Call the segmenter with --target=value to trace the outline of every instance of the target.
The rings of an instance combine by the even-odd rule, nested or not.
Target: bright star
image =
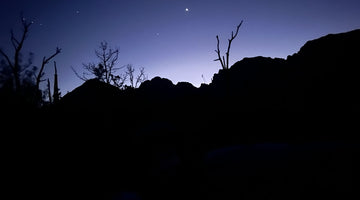
[[[187,8],[184,9],[186,10],[184,11],[189,12],[189,9]]]

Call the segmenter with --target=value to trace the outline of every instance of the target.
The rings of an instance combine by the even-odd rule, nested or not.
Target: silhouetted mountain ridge
[[[95,80],[90,80],[63,97],[61,105],[65,108],[76,104],[82,106],[89,104],[91,109],[100,110],[104,105],[115,110],[120,108],[123,112],[131,107],[132,112],[156,113],[157,116],[167,113],[173,117],[181,117],[194,116],[194,110],[198,111],[197,115],[208,117],[216,113],[225,112],[229,115],[241,112],[286,112],[290,111],[326,113],[360,111],[360,98],[357,91],[360,86],[358,75],[360,74],[360,63],[357,50],[360,45],[360,29],[351,31],[337,34],[330,34],[320,38],[309,41],[296,53],[287,57],[288,59],[260,57],[246,58],[237,62],[228,70],[221,70],[213,76],[212,82],[208,85],[203,84],[198,89],[189,83],[181,82],[175,85],[166,78],[156,77],[143,83],[136,89],[122,91],[117,88]],[[77,109],[76,105],[71,107],[71,109]]]

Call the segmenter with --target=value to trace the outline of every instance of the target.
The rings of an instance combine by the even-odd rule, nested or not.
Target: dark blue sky
[[[203,81],[202,75],[204,75],[206,82],[210,82],[212,77],[221,67],[218,62],[213,61],[217,56],[215,52],[216,46],[216,35],[219,35],[222,53],[226,51],[227,40],[240,21],[244,20],[238,36],[233,42],[230,55],[230,64],[247,57],[260,56],[284,58],[298,51],[305,42],[330,33],[344,32],[360,28],[360,0],[199,0],[1,0],[0,13],[0,47],[11,53],[10,28],[19,34],[20,14],[21,10],[27,19],[34,21],[29,37],[25,44],[25,52],[31,51],[35,53],[35,65],[40,65],[42,57],[51,55],[57,46],[64,50],[54,59],[57,63],[59,76],[59,86],[63,94],[81,85],[83,81],[77,78],[71,69],[73,66],[80,74],[82,69],[82,63],[96,62],[94,51],[102,41],[106,40],[111,46],[120,50],[118,65],[132,64],[136,67],[144,67],[150,79],[155,76],[167,77],[175,83],[179,81],[188,81],[198,87]],[[51,79],[53,75],[53,65],[49,64],[47,74]]]

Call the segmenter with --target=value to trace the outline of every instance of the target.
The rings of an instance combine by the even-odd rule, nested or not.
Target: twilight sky
[[[233,41],[230,54],[230,65],[245,57],[259,56],[284,58],[298,51],[301,46],[307,41],[332,33],[344,32],[360,28],[360,0],[354,0],[1,0],[0,13],[0,47],[7,52],[12,52],[12,47],[10,41],[10,30],[20,34],[20,16],[21,10],[27,19],[33,21],[29,36],[25,43],[24,53],[32,51],[35,55],[34,65],[40,66],[42,56],[49,56],[55,52],[56,47],[62,48],[62,53],[53,59],[57,62],[59,78],[59,86],[63,95],[81,85],[83,81],[76,77],[71,67],[82,73],[82,63],[97,62],[94,51],[102,41],[107,41],[111,47],[120,49],[118,66],[130,64],[137,68],[144,67],[149,79],[159,76],[172,80],[175,84],[179,81],[187,81],[198,87],[203,81],[202,74],[208,84],[212,77],[221,67],[219,63],[212,61],[218,56],[215,52],[216,46],[216,34],[220,37],[220,50],[224,53],[227,47],[227,40],[241,20],[245,20],[237,38]],[[52,78],[54,70],[51,62],[46,72],[46,76]]]

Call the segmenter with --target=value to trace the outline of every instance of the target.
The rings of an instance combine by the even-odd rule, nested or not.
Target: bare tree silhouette
[[[137,88],[140,84],[147,80],[147,75],[146,77],[144,68],[140,68],[140,70],[139,74],[135,77],[135,69],[132,65],[128,64],[126,70],[126,74],[129,78],[129,86],[133,88]]]
[[[20,89],[21,81],[20,77],[22,72],[26,70],[31,64],[24,66],[21,65],[21,52],[25,41],[28,36],[30,27],[32,24],[31,22],[27,22],[25,18],[21,15],[22,34],[21,35],[20,39],[17,39],[12,29],[11,31],[11,35],[10,40],[12,45],[14,49],[14,54],[13,59],[6,53],[1,49],[0,50],[0,54],[4,57],[6,61],[8,66],[10,67],[13,79],[14,79],[13,83],[13,87],[16,92]]]
[[[218,54],[218,58],[213,61],[219,61],[223,69],[229,69],[229,57],[231,44],[234,39],[235,39],[238,34],[239,29],[241,26],[243,22],[243,19],[238,26],[235,33],[235,35],[233,31],[232,32],[231,37],[232,38],[228,39],[228,46],[226,54],[226,59],[225,56],[221,56],[220,49],[220,43],[218,34],[216,37],[217,41],[217,50],[214,51]]]
[[[140,68],[139,74],[135,77],[135,68],[130,64],[120,67],[116,67],[119,53],[119,49],[113,49],[109,47],[108,43],[105,41],[100,43],[99,50],[95,50],[95,54],[99,60],[98,64],[93,63],[83,64],[83,68],[85,71],[81,76],[73,67],[72,69],[77,77],[84,81],[90,80],[89,76],[95,77],[97,79],[106,83],[111,84],[123,90],[128,80],[129,85],[127,85],[128,87],[135,88],[139,86],[143,82],[147,79],[144,68]],[[117,71],[121,69],[125,67],[125,73],[117,73]]]
[[[99,80],[107,83],[110,84],[116,79],[115,76],[116,71],[124,67],[116,67],[117,62],[119,53],[119,49],[114,49],[109,47],[108,43],[105,41],[100,43],[99,49],[95,50],[95,54],[98,59],[99,59],[99,63],[97,64],[93,63],[83,64],[83,69],[86,71],[81,75],[79,75],[73,68],[73,70],[77,76],[81,79],[85,81],[91,79],[87,76],[95,76],[95,78]]]

